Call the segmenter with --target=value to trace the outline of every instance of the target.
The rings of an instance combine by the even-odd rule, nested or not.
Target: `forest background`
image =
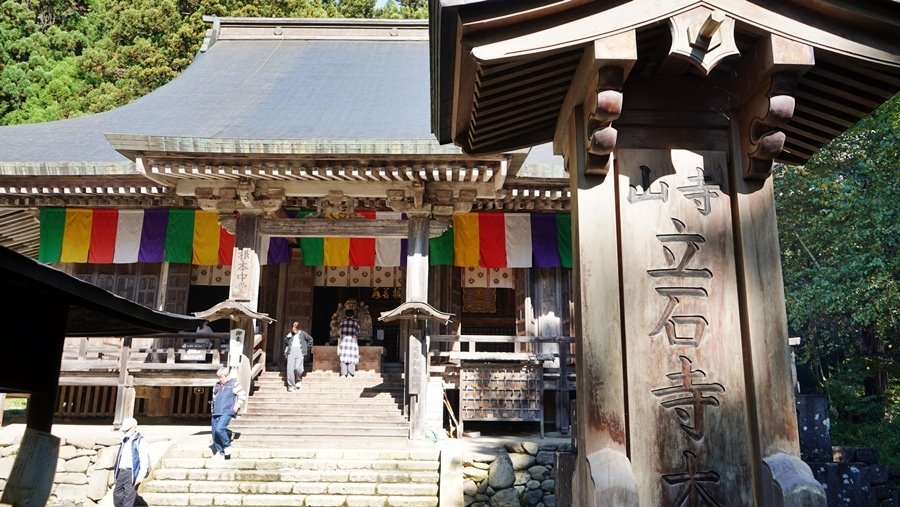
[[[877,446],[883,462],[900,465],[900,337],[898,333],[900,254],[900,224],[897,176],[900,168],[900,96],[896,96],[823,149],[803,167],[779,166],[775,176],[776,198],[790,333],[802,339],[796,350],[802,392],[826,393],[830,397],[832,435],[835,444]],[[208,27],[201,16],[407,18],[427,18],[427,0],[257,0],[7,0],[0,2],[0,125],[51,121],[105,111],[127,103],[158,88],[179,74],[192,60]]]

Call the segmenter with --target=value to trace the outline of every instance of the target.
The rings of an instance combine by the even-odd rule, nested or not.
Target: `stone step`
[[[351,395],[363,398],[392,397],[402,397],[402,390],[386,389],[365,389],[351,388],[339,386],[331,387],[323,386],[319,387],[300,384],[293,393],[284,386],[280,386],[270,389],[261,389],[253,393],[253,398],[263,398],[276,397],[280,399],[285,398],[295,397],[299,395],[320,396],[336,396],[338,393],[342,395]]]
[[[371,477],[358,474],[354,477],[345,474],[350,482],[295,481],[289,480],[263,481],[226,480],[222,481],[210,480],[186,480],[154,479],[142,488],[142,492],[163,493],[257,493],[274,495],[287,494],[309,495],[314,494],[351,495],[390,495],[415,496],[436,495],[438,491],[437,479],[439,474],[434,474],[428,479],[435,479],[428,482],[412,483],[409,477],[401,474],[381,474],[386,478],[391,479],[391,482],[364,482],[357,479],[378,479],[373,474]]]
[[[260,414],[254,421],[264,421],[267,422],[262,429],[325,429],[335,430],[339,428],[339,424],[347,424],[346,418],[342,421],[316,419],[308,420],[302,420],[301,424],[297,418],[290,420],[279,420],[276,418],[270,418]],[[387,428],[406,427],[408,423],[405,419],[396,419],[392,421],[391,420],[376,420],[366,421],[364,426],[359,429],[376,429]],[[253,419],[242,419],[244,423],[253,421]],[[261,427],[254,423],[253,427]]]
[[[327,400],[311,400],[299,398],[295,401],[259,400],[250,399],[248,403],[248,409],[254,412],[270,409],[276,409],[281,407],[292,406],[299,408],[311,409],[336,409],[351,410],[367,408],[376,408],[380,410],[398,410],[402,409],[402,405],[396,400],[388,398],[380,399],[346,398]]]
[[[328,424],[332,427],[338,426],[346,423],[348,418],[344,415],[321,414],[273,413],[269,412],[264,414],[254,414],[252,413],[241,416],[241,421],[265,421],[275,423],[279,423],[292,424],[298,426],[303,426],[307,424]],[[408,422],[406,418],[399,414],[389,415],[375,413],[367,416],[366,419],[372,423],[394,423],[406,425]],[[360,413],[354,413],[354,417],[361,417]],[[367,423],[368,427],[372,425]]]
[[[256,422],[257,423],[245,426],[232,425],[234,429],[239,431],[248,438],[258,438],[262,436],[268,436],[277,437],[281,439],[299,437],[330,437],[335,438],[358,437],[402,437],[408,435],[408,429],[405,425],[394,428],[337,428],[333,426],[329,428],[270,428],[260,427],[266,423]]]
[[[244,494],[199,493],[185,497],[183,493],[140,493],[147,505],[158,506],[182,506],[187,505],[210,506],[216,505],[245,506],[287,507],[302,506],[335,507],[351,506],[358,507],[434,507],[438,505],[438,496],[376,496],[354,495],[278,495]]]
[[[284,459],[363,460],[374,461],[378,460],[389,461],[439,461],[440,451],[422,442],[421,446],[409,448],[416,443],[405,439],[399,440],[392,445],[383,445],[371,446],[371,442],[358,439],[331,443],[327,449],[305,443],[297,447],[263,447],[245,446],[243,440],[233,448],[232,458],[265,460],[270,459]],[[207,446],[169,448],[165,458],[210,458],[213,454]]]

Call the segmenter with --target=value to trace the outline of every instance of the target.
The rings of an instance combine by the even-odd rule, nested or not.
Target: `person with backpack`
[[[211,404],[211,425],[213,445],[213,461],[220,461],[231,455],[231,440],[227,431],[227,427],[231,420],[246,401],[247,395],[245,390],[236,378],[230,378],[230,370],[227,366],[217,369],[218,382],[213,386],[213,398]]]

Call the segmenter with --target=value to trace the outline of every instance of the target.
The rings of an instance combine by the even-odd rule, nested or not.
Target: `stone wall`
[[[554,468],[555,456],[557,452],[572,452],[571,444],[521,442],[505,444],[504,449],[495,455],[473,453],[463,456],[464,505],[475,507],[504,507],[519,506],[542,507],[556,507],[556,472]]]
[[[47,505],[54,506],[94,506],[107,494],[113,483],[113,473],[120,437],[111,435],[107,437],[93,438],[65,438],[61,441],[54,482],[54,487]],[[21,435],[13,439],[0,442],[0,490],[4,490],[18,450]]]
[[[830,425],[828,401],[824,395],[797,394],[797,400],[801,459],[809,465],[815,478],[824,486],[829,506],[858,505],[900,506],[900,466],[891,466],[880,464],[877,451],[872,448],[863,447],[833,446],[830,434]]]

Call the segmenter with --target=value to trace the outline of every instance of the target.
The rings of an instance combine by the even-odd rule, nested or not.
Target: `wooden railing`
[[[149,415],[186,416],[202,417],[208,414],[209,389],[216,381],[215,371],[227,363],[229,333],[178,333],[136,337],[114,338],[66,338],[61,366],[59,397],[56,411],[58,416],[83,417],[109,415],[110,404],[115,407],[114,424],[118,426],[124,418],[134,415],[136,398],[143,399],[141,405]],[[257,378],[265,368],[265,352],[262,348],[263,338],[256,335],[251,359],[249,380]]]

